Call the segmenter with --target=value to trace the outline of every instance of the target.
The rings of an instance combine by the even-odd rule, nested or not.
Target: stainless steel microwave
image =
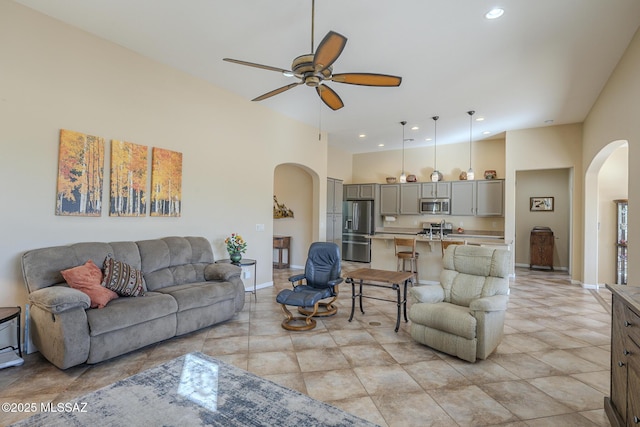
[[[420,212],[424,214],[432,214],[437,215],[450,214],[450,198],[424,198],[420,200]]]

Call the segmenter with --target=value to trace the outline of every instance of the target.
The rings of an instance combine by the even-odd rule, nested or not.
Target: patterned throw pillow
[[[102,286],[115,292],[121,296],[132,297],[145,295],[146,290],[146,284],[143,275],[141,271],[126,263],[115,260],[110,253],[104,261],[104,277],[102,281]]]
[[[112,300],[118,298],[118,294],[109,289],[101,286],[102,276],[102,270],[91,260],[89,260],[83,265],[60,271],[63,277],[70,287],[79,290],[88,295],[91,301],[90,308],[103,308]]]

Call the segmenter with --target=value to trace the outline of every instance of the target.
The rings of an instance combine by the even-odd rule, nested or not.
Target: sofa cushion
[[[413,322],[434,329],[445,332],[468,339],[472,339],[476,338],[476,328],[477,322],[476,318],[472,315],[467,307],[451,304],[443,302],[433,304],[425,303],[412,305],[410,309],[410,317]]]
[[[100,269],[92,260],[88,260],[85,264],[61,271],[63,277],[70,287],[77,289],[89,296],[91,301],[91,308],[103,308],[112,300],[118,298],[118,294],[113,291],[102,286],[101,285],[103,275]]]
[[[120,296],[133,297],[143,295],[146,291],[145,281],[141,271],[126,263],[115,259],[109,253],[104,262],[104,277],[102,281],[102,286],[115,292]]]
[[[177,301],[178,307],[178,311],[180,312],[195,308],[210,306],[222,301],[235,299],[237,294],[237,289],[235,285],[229,282],[197,282],[161,288],[157,292],[170,295]]]
[[[142,329],[145,322],[156,319],[175,313],[178,308],[176,301],[169,295],[159,293],[149,292],[144,296],[136,298],[119,298],[113,301],[103,309],[99,310],[87,310],[87,315],[89,326],[91,336],[96,336],[104,333],[122,329],[130,326],[139,325]]]
[[[167,237],[166,238],[142,241],[137,242],[141,258],[141,268],[144,274],[148,290],[155,291],[167,286],[179,285],[205,281],[204,272],[205,267],[213,262],[213,255],[210,243],[203,237]]]

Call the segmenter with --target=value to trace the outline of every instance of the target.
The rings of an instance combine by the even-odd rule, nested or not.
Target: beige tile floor
[[[190,351],[203,352],[384,426],[609,426],[603,411],[603,397],[609,393],[610,317],[611,293],[605,289],[587,290],[571,284],[567,274],[517,269],[513,280],[503,343],[487,360],[470,364],[416,343],[410,338],[408,324],[403,322],[398,333],[393,332],[397,307],[389,301],[364,300],[366,314],[356,313],[354,321],[348,322],[351,304],[350,287],[341,284],[338,315],[318,321],[316,329],[305,332],[290,332],[281,328],[282,313],[274,298],[278,291],[289,286],[287,278],[298,270],[274,270],[274,287],[257,290],[257,301],[247,293],[245,309],[231,321],[137,351],[97,365],[84,365],[62,371],[47,363],[38,353],[27,355],[24,366],[0,370],[0,402],[64,402]],[[0,425],[6,425],[29,415],[0,413]],[[365,292],[391,296],[388,290],[368,288]],[[343,272],[364,266],[356,263],[344,263]]]

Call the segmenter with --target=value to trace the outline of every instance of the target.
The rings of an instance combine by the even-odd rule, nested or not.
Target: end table
[[[20,340],[21,342],[20,325],[21,321],[20,319],[21,311],[21,307],[0,307],[0,324],[2,324],[10,321],[13,319],[17,319],[17,348],[13,346],[8,346],[1,349],[0,350],[3,350],[7,348],[17,349],[21,358],[22,356],[21,347]]]
[[[253,266],[253,291],[249,291],[254,294],[254,298],[255,298],[257,302],[257,284],[256,280],[257,280],[256,276],[257,272],[257,262],[255,259],[243,258],[237,262],[233,262],[229,259],[223,259],[215,261],[215,263],[230,263],[240,267]]]

